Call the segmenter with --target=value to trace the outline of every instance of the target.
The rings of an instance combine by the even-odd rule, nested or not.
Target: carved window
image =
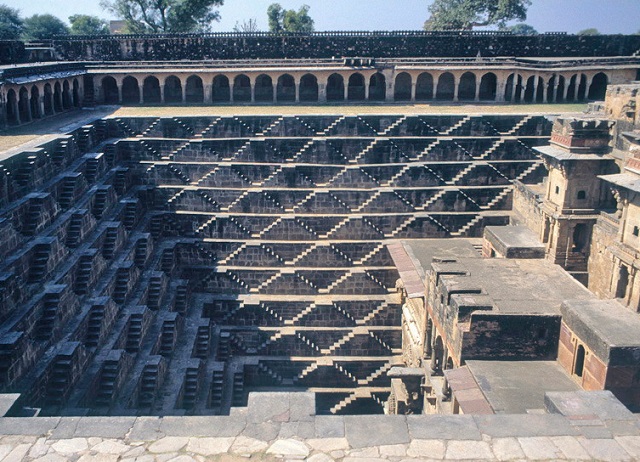
[[[582,190],[577,192],[577,199],[579,200],[583,200],[586,199],[586,191]]]

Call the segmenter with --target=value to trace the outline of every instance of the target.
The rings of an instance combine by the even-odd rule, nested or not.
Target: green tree
[[[101,6],[125,21],[127,32],[134,33],[170,33],[193,32],[205,32],[211,29],[211,23],[220,19],[219,11],[213,8],[223,5],[224,0],[101,0]]]
[[[600,33],[597,28],[588,28],[577,32],[577,35],[588,35],[592,36],[596,35],[600,35]]]
[[[0,39],[5,40],[18,40],[21,34],[23,26],[23,21],[20,17],[19,10],[11,8],[5,5],[0,5]]]
[[[532,0],[436,0],[429,7],[430,16],[423,26],[427,30],[470,30],[474,27],[497,25],[503,28],[508,20],[525,20],[527,9]]]
[[[68,18],[71,25],[70,32],[73,35],[104,35],[110,33],[107,21],[94,16],[79,14],[77,15],[73,15]]]
[[[539,32],[533,27],[527,24],[519,23],[505,28],[505,30],[509,31],[516,35],[535,35]]]
[[[30,17],[24,19],[23,38],[26,40],[39,40],[48,39],[56,35],[64,35],[69,34],[69,28],[62,20],[50,14],[36,14]]]
[[[298,11],[293,10],[284,10],[279,3],[274,3],[269,6],[267,12],[269,26],[269,30],[274,33],[289,32],[297,32],[308,33],[314,31],[314,20],[308,15],[310,8],[308,5],[302,5]]]

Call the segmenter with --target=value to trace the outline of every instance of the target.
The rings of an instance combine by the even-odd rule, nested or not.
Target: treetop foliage
[[[23,21],[20,17],[19,11],[17,9],[11,8],[5,5],[0,5],[0,39],[5,40],[15,40],[19,38],[22,31]]]
[[[211,23],[220,19],[220,13],[213,8],[223,5],[224,0],[101,0],[101,6],[125,21],[128,33],[171,33],[194,32],[206,32],[210,30]]]
[[[428,8],[431,15],[424,25],[426,30],[470,30],[474,27],[497,25],[504,28],[507,22],[513,20],[525,21],[527,9],[532,0],[436,0]]]
[[[27,40],[38,40],[49,39],[56,35],[64,35],[69,34],[69,28],[62,20],[50,14],[36,14],[25,19],[23,25],[23,37]]]
[[[94,16],[89,15],[77,14],[69,17],[69,21],[71,25],[70,32],[73,35],[102,35],[109,34],[110,32],[107,21]]]
[[[268,6],[267,13],[270,32],[278,33],[285,32],[301,32],[306,33],[314,31],[314,22],[308,13],[311,8],[307,5],[302,5],[298,11],[292,10],[285,10],[279,3],[275,3]]]

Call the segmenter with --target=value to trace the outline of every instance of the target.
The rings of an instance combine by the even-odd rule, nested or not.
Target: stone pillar
[[[344,101],[347,101],[348,99],[348,80],[346,81],[344,81]]]
[[[395,82],[394,80],[390,80],[388,86],[387,84],[387,89],[385,95],[385,101],[388,102],[393,102],[395,98]]]
[[[475,89],[475,95],[474,100],[475,102],[479,102],[480,88],[481,86],[479,81]],[[496,90],[497,92],[497,87]]]
[[[574,102],[577,101],[577,100],[581,78],[580,74],[576,74],[576,76],[574,88],[573,100]]]
[[[164,85],[160,85],[160,91],[161,103],[164,104],[165,102],[165,87]]]
[[[300,81],[295,81],[294,79],[295,100],[295,102],[298,103],[300,102]]]
[[[539,78],[536,74],[534,77],[533,87],[532,102],[537,102],[537,90],[539,82]]]
[[[40,116],[43,117],[45,116],[45,112],[44,95],[44,89],[42,93],[39,97],[39,101],[38,101]]]
[[[17,96],[14,100],[12,104],[13,108],[13,111],[16,117],[16,122],[21,125],[22,121],[20,116],[19,105],[19,94],[17,94]]]
[[[501,81],[497,83],[496,94],[495,102],[499,102],[505,102],[505,100],[506,80],[501,80]]]
[[[458,93],[459,89],[459,80],[454,74],[454,90],[453,101],[458,103],[459,99]]]
[[[511,99],[511,103],[513,103],[515,102],[515,98],[518,82],[518,77],[519,77],[517,73],[514,73],[513,82],[512,80]]]
[[[30,97],[27,97],[26,101],[27,117],[27,121],[29,122],[33,120],[31,106]]]
[[[327,102],[326,84],[320,84],[319,82],[318,87],[319,92],[318,95],[318,100],[323,103]]]
[[[416,100],[416,93],[417,81],[413,81],[412,79],[411,90],[411,95],[410,100],[411,102],[415,102]]]
[[[550,102],[555,103],[557,100],[557,92],[559,84],[558,80],[557,78],[554,82],[554,85],[552,91],[552,98]]]
[[[122,95],[122,83],[116,81],[118,92],[118,100],[119,104],[122,104],[123,100]],[[63,102],[63,109],[64,107],[64,100]]]
[[[204,103],[211,103],[212,101],[213,87],[212,85],[205,85],[203,91],[204,89]]]
[[[274,84],[272,87],[272,101],[274,104],[277,100],[277,84]]]
[[[250,98],[251,103],[255,103],[255,83],[251,83],[250,86],[251,100]]]
[[[182,100],[182,104],[186,104],[186,89],[187,91],[186,81],[184,81],[180,80],[181,86],[181,92]]]
[[[563,90],[563,101],[566,102],[567,97],[568,93],[568,89],[569,85],[567,79],[565,79],[565,84]]]
[[[365,101],[368,101],[369,99],[370,85],[370,81],[365,77],[364,81],[365,93],[364,97]]]
[[[228,96],[230,96],[229,100],[232,104],[234,101],[234,83],[231,79],[229,83],[230,95]]]
[[[139,87],[139,104],[141,104],[141,106],[144,102],[144,86],[140,86],[142,87]]]

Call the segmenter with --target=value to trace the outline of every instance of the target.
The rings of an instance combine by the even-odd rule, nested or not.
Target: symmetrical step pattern
[[[275,116],[111,118],[96,122],[38,148],[2,161],[0,172],[0,313],[3,342],[0,346],[0,389],[21,391],[24,406],[42,408],[41,415],[197,414],[228,413],[231,407],[245,404],[248,391],[271,387],[303,388],[317,392],[318,413],[380,412],[389,391],[388,369],[401,361],[401,308],[395,285],[398,276],[385,246],[392,239],[480,235],[485,225],[506,223],[511,206],[511,184],[516,180],[535,182],[544,170],[532,147],[547,142],[550,123],[540,116],[372,115]]]

